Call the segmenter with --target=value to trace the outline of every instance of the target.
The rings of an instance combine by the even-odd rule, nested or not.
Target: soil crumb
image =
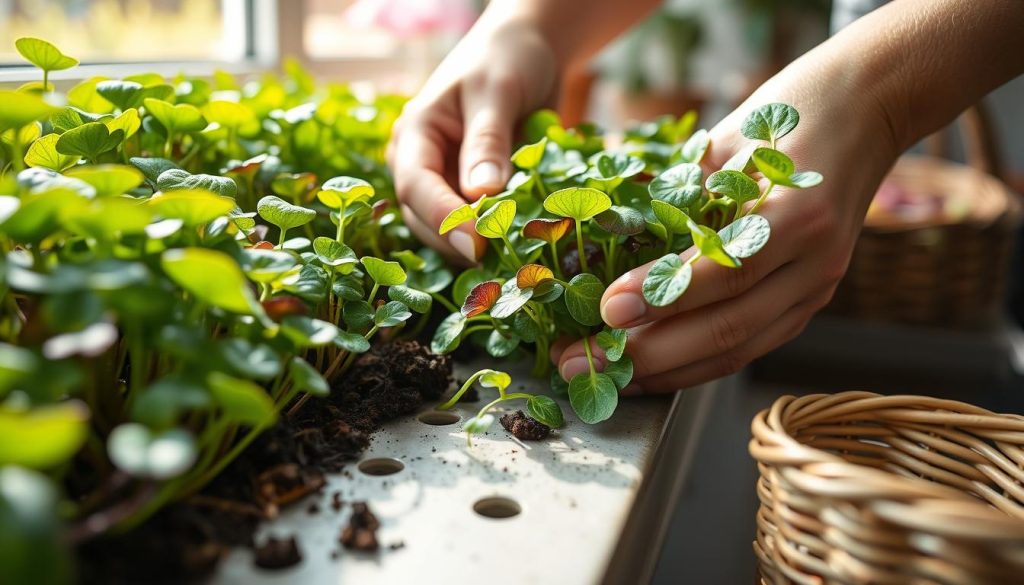
[[[518,439],[526,441],[537,441],[542,440],[548,437],[552,428],[521,412],[517,411],[513,414],[506,414],[499,419],[501,424],[504,428]]]
[[[376,535],[376,531],[379,527],[379,521],[365,502],[353,502],[352,511],[348,525],[342,529],[339,540],[344,548],[368,552],[378,551],[379,546]]]
[[[268,537],[266,541],[255,548],[254,562],[257,566],[267,569],[280,569],[293,566],[301,562],[302,556],[295,537],[281,538]]]
[[[166,507],[138,528],[126,534],[100,536],[77,547],[78,582],[85,584],[121,585],[143,583],[148,585],[196,583],[211,575],[217,564],[233,547],[244,546],[260,551],[253,538],[260,522],[275,517],[281,509],[325,488],[324,473],[338,473],[370,444],[370,434],[391,419],[417,412],[425,401],[435,401],[452,385],[452,358],[432,354],[425,345],[415,341],[395,341],[379,345],[355,361],[349,373],[335,385],[328,397],[310,399],[296,415],[288,417],[286,407],[277,424],[263,433],[211,483],[193,497]],[[340,492],[333,497],[329,505],[337,511],[342,505]],[[367,535],[352,542],[369,546]],[[81,469],[88,471],[90,463],[83,460]],[[293,536],[295,552],[301,545]],[[272,545],[283,550],[287,543]],[[76,493],[73,485],[67,486],[70,493]]]

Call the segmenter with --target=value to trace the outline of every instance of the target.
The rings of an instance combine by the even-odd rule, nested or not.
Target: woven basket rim
[[[969,184],[973,186],[971,214],[958,218],[946,217],[940,220],[933,218],[921,221],[908,221],[885,217],[869,217],[865,220],[864,229],[882,233],[895,233],[966,225],[983,228],[1002,222],[1010,228],[1020,223],[1022,218],[1021,197],[996,177],[969,166],[932,156],[913,154],[905,154],[898,159],[886,180],[891,181],[908,190],[919,191],[927,187],[929,191],[947,193],[950,184]],[[934,185],[928,186],[923,183],[932,181]]]

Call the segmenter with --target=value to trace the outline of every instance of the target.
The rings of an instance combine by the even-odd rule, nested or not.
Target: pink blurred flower
[[[473,0],[357,0],[346,12],[345,17],[352,26],[382,28],[404,38],[408,38],[438,32],[450,32],[463,33],[469,29],[478,16]]]

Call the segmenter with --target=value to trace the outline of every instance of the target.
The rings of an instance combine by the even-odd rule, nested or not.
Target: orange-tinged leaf
[[[562,218],[560,219],[534,219],[527,222],[522,231],[523,235],[528,238],[543,240],[549,242],[556,242],[566,235],[574,227],[574,221],[570,218]]]
[[[479,315],[491,309],[495,304],[501,295],[501,285],[494,281],[487,281],[477,285],[471,290],[462,307],[461,312],[465,318],[470,318]]]
[[[520,289],[533,288],[544,282],[552,280],[554,277],[552,270],[543,265],[535,264],[526,264],[520,268],[516,275],[517,285]]]

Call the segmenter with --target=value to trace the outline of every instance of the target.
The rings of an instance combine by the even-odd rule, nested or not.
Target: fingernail
[[[637,396],[643,394],[643,391],[642,387],[635,383],[631,383],[621,390],[620,393],[621,396]]]
[[[647,305],[640,296],[634,293],[622,293],[613,296],[604,304],[601,310],[604,321],[608,324],[614,327],[620,327],[628,325],[640,318],[646,313]]]
[[[478,164],[471,169],[469,176],[469,183],[470,187],[474,188],[493,187],[498,188],[502,186],[501,173],[500,168],[493,162],[485,161]]]
[[[474,263],[478,261],[475,243],[471,235],[459,230],[454,230],[448,234],[448,241],[456,250],[470,261]]]
[[[566,360],[560,368],[560,373],[565,381],[569,381],[575,376],[579,374],[589,372],[589,365],[586,356],[579,356]],[[594,368],[599,371],[603,370],[604,365],[601,359],[594,357]]]

